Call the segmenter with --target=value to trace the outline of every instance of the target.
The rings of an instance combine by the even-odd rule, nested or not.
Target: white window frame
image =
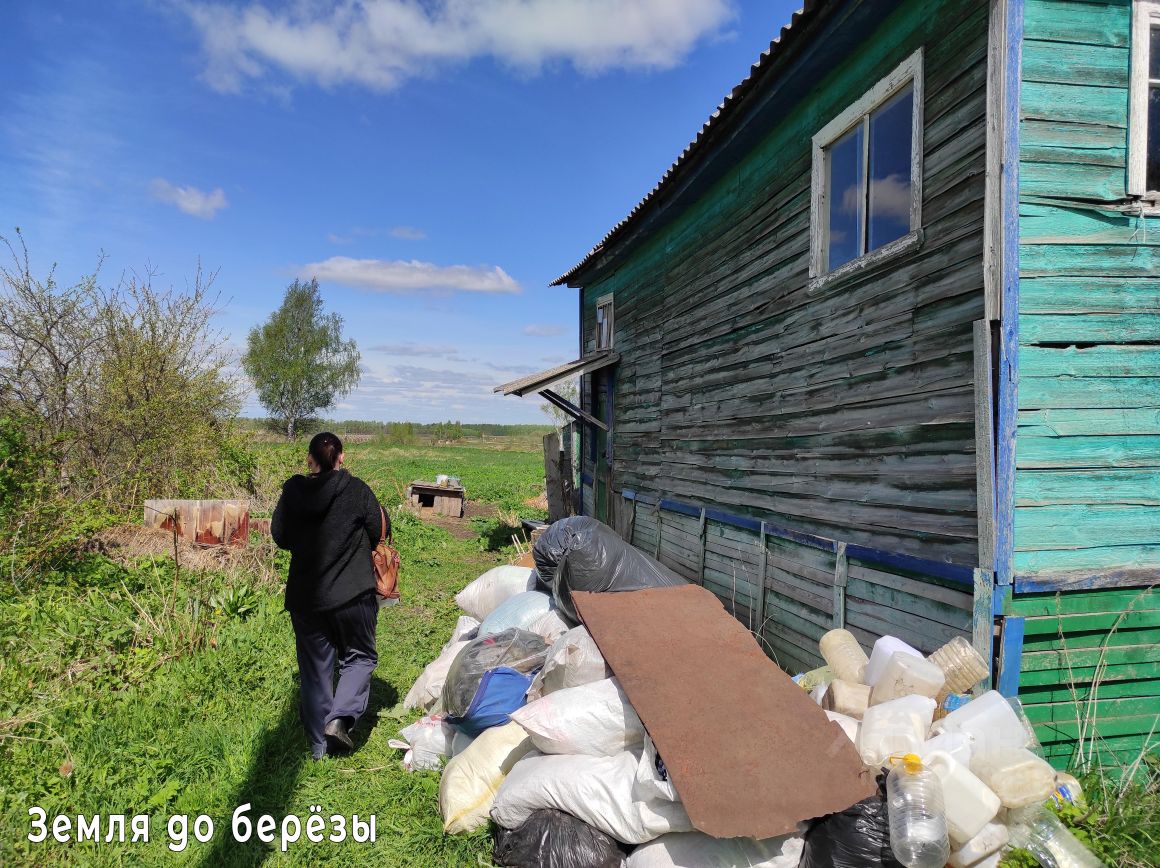
[[[1150,80],[1148,76],[1151,27],[1160,24],[1160,3],[1155,0],[1135,0],[1133,7],[1131,46],[1130,102],[1128,162],[1128,195],[1143,197],[1155,202],[1160,200],[1160,191],[1150,191],[1146,189],[1147,171],[1148,100]]]
[[[613,349],[614,343],[614,319],[613,294],[607,294],[596,298],[596,308],[595,348],[597,351]],[[601,343],[602,327],[602,321],[603,317],[607,317],[607,327],[608,341],[606,345]]]
[[[923,128],[923,51],[920,47],[885,77],[816,133],[812,140],[810,289],[818,289],[845,275],[861,270],[882,260],[917,247],[922,241],[921,220]],[[870,113],[911,84],[913,88],[911,151],[911,191],[912,195],[909,233],[834,269],[827,271],[829,221],[826,185],[827,148],[865,119]]]

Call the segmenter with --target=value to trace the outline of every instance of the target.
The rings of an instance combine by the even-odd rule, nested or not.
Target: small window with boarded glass
[[[596,313],[596,350],[612,349],[613,344],[613,297],[609,295],[597,298]]]
[[[811,275],[817,277],[909,236],[918,228],[921,170],[921,54],[919,51],[814,136],[814,176]]]
[[[1128,193],[1155,200],[1160,199],[1160,2],[1136,2],[1133,23],[1129,132]]]

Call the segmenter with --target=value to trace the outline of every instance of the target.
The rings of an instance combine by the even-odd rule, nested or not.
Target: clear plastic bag
[[[612,528],[588,516],[574,516],[554,522],[537,540],[533,548],[533,555],[540,580],[550,588],[561,614],[574,622],[580,622],[570,596],[573,591],[598,592],[618,592],[687,584],[685,580],[671,570],[624,541]]]
[[[442,707],[449,716],[462,718],[470,706],[484,674],[491,670],[503,667],[522,673],[530,673],[542,667],[549,648],[540,637],[528,631],[512,628],[490,636],[480,637],[469,642],[462,648],[451,665],[443,688]]]

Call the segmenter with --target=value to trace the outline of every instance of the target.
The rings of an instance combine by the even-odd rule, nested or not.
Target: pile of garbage
[[[399,733],[405,769],[442,771],[438,800],[447,834],[467,833],[493,822],[495,864],[515,868],[664,868],[743,865],[752,868],[818,868],[822,866],[996,866],[1004,847],[1023,846],[1051,868],[1100,865],[1042,804],[1052,795],[1078,798],[1078,783],[1061,777],[1036,753],[1035,737],[1018,704],[990,691],[972,699],[966,694],[989,673],[970,644],[958,638],[927,658],[892,636],[878,640],[869,658],[849,631],[833,630],[820,640],[826,666],[795,677],[853,742],[867,768],[885,773],[877,794],[839,813],[800,824],[794,834],[768,839],[714,838],[695,830],[651,738],[587,629],[577,622],[573,591],[612,593],[684,584],[684,580],[591,518],[573,517],[554,523],[534,544],[535,567],[503,566],[487,571],[455,595],[463,614],[439,657],[427,666],[403,701],[406,708],[422,710],[425,716]]]
[[[994,868],[1012,846],[1028,850],[1047,868],[1085,868],[1102,865],[1045,805],[1049,799],[1075,803],[1083,798],[1078,780],[1057,771],[1043,758],[1034,731],[1017,698],[1006,698],[993,690],[969,695],[990,673],[985,661],[967,640],[957,636],[927,657],[897,637],[883,636],[876,641],[868,657],[851,632],[838,628],[823,635],[818,646],[827,666],[794,677],[852,739],[866,768],[885,772],[884,792],[811,826],[802,867],[903,864],[909,868]]]

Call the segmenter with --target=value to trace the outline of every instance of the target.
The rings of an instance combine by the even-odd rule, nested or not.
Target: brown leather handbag
[[[392,605],[399,600],[398,577],[401,562],[400,554],[393,546],[393,533],[388,538],[386,514],[380,506],[381,522],[381,533],[380,540],[372,553],[372,557],[376,580],[376,591],[382,605]]]

